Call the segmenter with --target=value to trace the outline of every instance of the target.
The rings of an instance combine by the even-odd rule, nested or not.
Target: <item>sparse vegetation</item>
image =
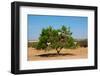
[[[82,40],[78,40],[78,42],[77,40],[78,46],[83,47],[88,47],[88,40],[86,39]]]

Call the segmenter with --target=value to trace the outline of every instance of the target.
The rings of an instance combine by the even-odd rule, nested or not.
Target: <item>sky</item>
[[[68,27],[70,27],[70,29],[72,33],[73,38],[78,39],[86,39],[88,35],[88,17],[76,16],[60,16],[46,15],[28,15],[28,40],[38,40],[39,37],[43,28],[45,28],[49,26],[51,26],[55,29],[58,29],[62,27],[62,25],[64,25]]]

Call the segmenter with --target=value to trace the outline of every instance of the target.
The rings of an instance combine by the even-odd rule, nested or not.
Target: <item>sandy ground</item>
[[[38,50],[34,48],[28,48],[28,61],[32,61],[41,60],[55,60],[68,59],[77,59],[82,58],[80,59],[85,58],[89,57],[88,56],[88,52],[87,48],[83,48],[71,49],[62,49],[60,53],[62,55],[57,55],[55,48],[54,50],[46,51],[42,50]]]

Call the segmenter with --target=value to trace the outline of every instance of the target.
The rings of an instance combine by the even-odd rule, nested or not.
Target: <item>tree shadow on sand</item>
[[[53,53],[49,53],[45,54],[36,55],[34,56],[45,57],[53,57],[66,56],[74,56],[76,54],[68,53],[59,53],[61,54]]]

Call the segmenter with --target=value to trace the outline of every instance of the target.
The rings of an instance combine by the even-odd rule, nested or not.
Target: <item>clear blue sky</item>
[[[87,38],[88,28],[88,17],[84,17],[74,16],[57,16],[43,15],[28,15],[28,40],[38,40],[39,36],[41,32],[42,28],[47,28],[45,27],[51,26],[56,29],[62,28],[61,27],[62,25],[66,25],[64,26],[70,27],[71,32],[73,33],[72,36],[76,39],[83,39]]]

